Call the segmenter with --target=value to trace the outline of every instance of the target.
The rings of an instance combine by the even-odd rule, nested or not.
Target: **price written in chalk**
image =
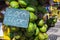
[[[6,25],[14,26],[19,27],[27,28],[28,27],[29,19],[29,12],[25,10],[15,9],[11,8],[7,8],[5,14],[4,15],[4,19],[3,23]]]

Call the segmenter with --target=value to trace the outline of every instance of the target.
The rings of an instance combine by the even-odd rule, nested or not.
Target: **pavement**
[[[49,36],[48,40],[60,40],[60,21],[58,19],[57,22],[55,25],[55,27],[51,27],[47,32],[47,33]]]

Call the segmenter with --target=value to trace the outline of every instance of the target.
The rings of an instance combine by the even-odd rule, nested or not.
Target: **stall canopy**
[[[60,0],[52,0],[55,2],[60,2]]]

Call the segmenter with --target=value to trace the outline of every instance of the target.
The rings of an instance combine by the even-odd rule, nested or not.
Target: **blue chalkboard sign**
[[[30,16],[28,11],[24,10],[17,9],[11,8],[7,8],[5,14],[4,15],[4,19],[3,23],[6,25],[14,26],[19,27],[27,28],[28,26],[29,20],[29,16]]]

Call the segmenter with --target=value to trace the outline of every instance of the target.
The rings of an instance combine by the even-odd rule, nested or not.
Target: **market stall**
[[[1,3],[0,12],[0,20],[1,18],[0,23],[2,23],[1,26],[2,24],[3,35],[3,39],[8,40],[48,40],[49,36],[46,32],[52,27],[54,27],[56,22],[57,22],[57,17],[55,17],[59,14],[57,14],[58,12],[57,7],[54,7],[54,6],[50,4],[50,0],[8,0],[4,1],[0,1],[1,2],[0,5]]]

